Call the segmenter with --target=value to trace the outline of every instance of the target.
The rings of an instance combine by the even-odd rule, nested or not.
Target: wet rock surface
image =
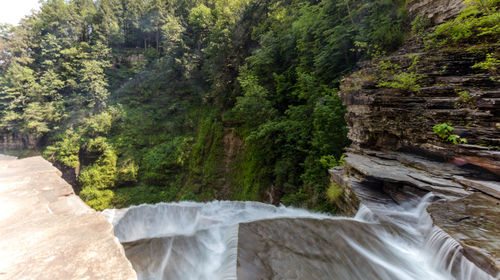
[[[380,263],[374,262],[370,254],[386,256],[388,261],[396,266],[405,266],[405,260],[390,250],[384,243],[381,236],[372,233],[379,232],[383,236],[383,227],[379,224],[373,224],[350,220],[282,219],[274,219],[239,224],[238,243],[237,279],[241,280],[260,279],[365,279],[369,275],[371,279],[392,279],[394,271]],[[359,250],[359,248],[366,248],[366,250]],[[391,229],[396,233],[397,229]]]
[[[456,240],[464,247],[464,255],[484,270],[494,276],[500,277],[500,201],[480,193],[475,193],[466,197],[456,200],[439,201],[432,204],[427,209],[433,220],[434,224],[438,226],[445,231]]]
[[[360,63],[360,70],[343,79],[339,95],[347,109],[346,120],[349,127],[349,137],[352,143],[344,160],[345,167],[330,170],[332,181],[344,188],[345,192],[354,193],[363,204],[401,204],[413,197],[432,192],[440,199],[428,208],[435,224],[458,241],[463,248],[464,256],[494,277],[499,277],[500,225],[499,216],[500,208],[500,77],[497,72],[490,72],[471,67],[485,58],[484,52],[500,52],[500,45],[486,42],[469,42],[465,44],[440,48],[426,48],[422,38],[410,37],[400,49],[389,55],[373,61]],[[422,16],[435,25],[442,23],[457,15],[463,5],[460,0],[410,1],[408,8],[411,17]],[[381,63],[395,66],[402,72],[420,75],[417,88],[411,89],[381,87],[380,83],[386,79]],[[453,133],[466,139],[468,143],[456,144],[442,140],[433,130],[433,126],[444,122],[454,127]],[[467,51],[472,47],[476,47],[483,52]],[[468,99],[462,99],[459,93],[467,95]],[[431,27],[425,32],[433,32]]]
[[[459,242],[463,249],[463,255],[469,260],[488,273],[493,277],[500,277],[499,253],[500,249],[500,202],[497,195],[499,183],[495,181],[488,181],[474,177],[478,174],[475,169],[470,170],[464,167],[460,167],[447,162],[440,162],[412,154],[390,151],[361,150],[356,153],[352,151],[347,154],[344,167],[330,170],[332,180],[341,186],[345,190],[356,194],[357,198],[364,204],[370,206],[402,204],[417,197],[423,196],[426,192],[433,192],[436,196],[436,200],[427,208],[435,225]]]
[[[0,155],[0,279],[136,279],[136,275],[125,255],[122,247],[114,235],[112,226],[101,214],[91,209],[75,195],[70,185],[61,178],[61,172],[41,157],[19,159]]]
[[[360,63],[360,70],[343,79],[339,94],[347,108],[346,120],[349,127],[349,137],[352,141],[352,148],[379,150],[383,149],[403,151],[408,151],[428,157],[434,157],[449,161],[455,160],[465,164],[479,167],[480,176],[487,180],[497,180],[500,173],[500,111],[500,77],[498,73],[472,68],[474,64],[484,60],[484,54],[471,52],[466,49],[476,46],[472,44],[443,49],[426,49],[421,39],[411,38],[400,50],[388,56],[370,62]],[[398,71],[423,76],[416,82],[418,86],[417,90],[383,87],[378,85],[386,79],[380,63],[387,63],[400,67]],[[442,123],[450,124],[454,128],[453,133],[467,140],[467,144],[454,144],[443,140],[434,133],[433,126]],[[500,52],[500,45],[496,44],[480,45],[483,52]],[[461,98],[460,93],[465,94],[467,99]],[[415,5],[426,1],[414,1]]]

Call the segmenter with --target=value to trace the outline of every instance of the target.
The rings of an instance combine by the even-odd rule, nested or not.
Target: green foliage
[[[392,81],[381,82],[376,85],[379,87],[387,87],[405,90],[408,91],[416,91],[420,90],[420,85],[418,84],[418,80],[419,80],[425,76],[421,74],[417,74],[414,72],[402,72],[396,74],[392,77]]]
[[[431,26],[431,22],[430,19],[421,15],[417,15],[413,21],[412,20],[411,27],[412,35],[418,37],[423,38],[425,35],[425,30]]]
[[[168,180],[168,178],[177,172],[184,166],[187,156],[185,151],[186,151],[191,139],[182,137],[177,137],[173,139],[162,143],[144,151],[141,163],[141,168],[140,173],[142,181],[152,185],[159,185]]]
[[[441,139],[446,139],[451,133],[454,129],[454,128],[446,123],[442,123],[434,126],[433,129],[434,133],[438,135]]]
[[[338,160],[332,155],[330,155],[322,156],[319,161],[324,167],[330,169],[336,166],[344,165],[343,159],[345,156],[345,154],[343,154]]]
[[[457,94],[459,98],[459,102],[455,102],[455,107],[461,107],[465,106],[473,108],[475,108],[474,100],[472,95],[467,91],[457,91]]]
[[[498,75],[499,73],[500,61],[497,57],[495,53],[488,53],[485,60],[477,63],[472,66],[472,68],[476,69],[480,69],[488,71],[494,75]]]
[[[79,161],[78,154],[80,147],[80,138],[77,133],[72,130],[68,130],[56,136],[55,135],[54,139],[58,139],[51,145],[47,146],[43,152],[43,157],[53,162],[59,162],[70,168],[77,168],[79,165]]]
[[[96,155],[97,159],[90,165],[85,167],[80,173],[78,180],[82,187],[82,190],[86,188],[90,188],[105,189],[114,186],[115,179],[117,174],[116,162],[117,158],[116,154],[113,148],[107,143],[105,138],[102,137],[98,137],[90,140],[84,147],[85,151],[90,154]]]
[[[463,144],[468,142],[465,138],[461,138],[459,135],[453,134],[452,133],[454,129],[453,127],[446,123],[442,123],[434,126],[433,129],[434,133],[438,135],[443,141],[450,142],[454,144]]]
[[[121,208],[126,207],[132,205],[137,205],[145,203],[156,203],[164,201],[175,201],[177,197],[178,189],[174,187],[168,188],[159,188],[155,186],[141,185],[136,186],[119,188],[114,192],[114,195],[111,201],[112,205],[117,208]]]
[[[326,192],[326,194],[329,200],[333,203],[337,201],[343,193],[344,192],[342,188],[337,184],[333,182],[332,181]]]
[[[438,47],[448,43],[456,44],[462,42],[481,40],[483,43],[487,41],[499,42],[500,34],[500,13],[497,8],[500,7],[500,0],[468,0],[464,2],[465,7],[456,18],[438,26],[435,30],[429,37],[429,46],[437,45]]]
[[[221,165],[224,148],[222,139],[223,135],[223,126],[217,119],[215,115],[216,111],[207,110],[200,118],[198,127],[197,136],[192,145],[189,157],[190,180],[191,186],[197,188],[212,185],[223,175],[218,172]]]
[[[82,199],[87,204],[94,209],[99,211],[103,210],[107,208],[112,208],[113,206],[112,201],[114,197],[113,191],[108,189],[99,189],[92,187],[87,187],[81,190],[79,195]]]
[[[420,86],[417,82],[427,76],[423,74],[418,74],[417,72],[413,71],[418,63],[418,56],[415,56],[410,66],[404,73],[400,66],[389,61],[385,61],[383,60],[379,61],[378,69],[381,73],[380,81],[377,85],[377,87],[386,87],[400,89],[406,91],[416,91],[420,90]]]
[[[90,140],[83,148],[86,153],[96,155],[97,159],[91,164],[82,169],[78,177],[78,182],[81,186],[80,197],[94,209],[99,210],[112,207],[111,203],[115,193],[109,188],[114,186],[117,174],[116,162],[117,158],[116,154],[113,148],[107,143],[105,138],[101,137],[98,137]]]
[[[236,98],[236,103],[232,111],[233,113],[233,117],[239,121],[244,123],[248,128],[255,128],[267,120],[272,119],[276,113],[274,108],[272,107],[272,103],[267,99],[268,95],[268,91],[259,84],[258,77],[244,68],[240,73],[238,80],[242,88],[243,95]]]
[[[336,210],[328,197],[328,167],[341,163],[342,150],[348,144],[345,111],[336,93],[340,78],[362,60],[397,49],[405,37],[405,0],[340,0],[280,2],[210,0],[206,1],[111,0],[91,1],[44,1],[40,12],[29,16],[19,27],[0,27],[0,129],[2,133],[29,135],[44,140],[44,157],[80,171],[78,181],[82,188],[80,196],[95,209],[149,202],[179,200],[244,199],[263,200],[270,188],[277,190],[283,203],[329,211]],[[394,73],[396,86],[415,90],[417,77]]]

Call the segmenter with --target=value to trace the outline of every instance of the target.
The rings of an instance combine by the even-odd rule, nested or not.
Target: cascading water
[[[240,202],[218,201],[207,203],[184,202],[134,206],[126,209],[110,209],[102,212],[114,226],[115,234],[124,246],[126,253],[140,279],[252,279],[251,272],[254,263],[247,267],[240,267],[239,253],[245,254],[241,248],[239,252],[239,224],[274,219],[268,223],[273,231],[272,225],[274,221],[292,223],[286,230],[294,231],[293,221],[321,220],[331,225],[331,231],[339,236],[326,246],[336,252],[328,259],[315,257],[302,263],[311,264],[312,269],[323,270],[320,274],[322,279],[494,279],[462,256],[460,245],[440,230],[432,226],[432,222],[425,209],[432,195],[428,195],[419,202],[409,203],[405,205],[378,205],[362,206],[354,218],[336,217],[293,208],[280,207],[254,202]],[[278,270],[293,270],[298,268],[291,266],[287,267],[286,259],[268,260],[267,269],[274,269],[274,279],[284,279]],[[295,279],[310,279],[297,271]],[[305,253],[299,253],[296,258],[306,258]],[[292,236],[276,234],[280,239]]]

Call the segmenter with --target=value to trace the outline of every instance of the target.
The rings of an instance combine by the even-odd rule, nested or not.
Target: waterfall
[[[419,201],[415,201],[402,205],[379,205],[361,206],[356,216],[352,218],[332,216],[284,206],[277,207],[257,202],[214,201],[207,203],[184,202],[134,206],[124,209],[109,209],[102,212],[114,226],[115,234],[124,246],[126,254],[137,272],[139,279],[252,279],[252,277],[242,277],[254,266],[240,267],[239,254],[246,254],[239,246],[240,225],[272,220],[264,225],[270,227],[269,231],[273,232],[273,221],[287,223],[286,231],[294,231],[294,221],[322,221],[332,227],[314,234],[328,238],[334,231],[337,237],[326,244],[317,244],[321,249],[330,248],[334,253],[329,257],[319,258],[315,255],[302,262],[321,270],[322,279],[494,279],[462,256],[461,246],[444,232],[434,226],[426,210],[432,195],[427,195]],[[287,266],[286,259],[263,260],[271,270],[290,272],[299,267]],[[293,244],[292,235],[277,232],[275,236]],[[307,258],[307,254],[292,252],[295,259]],[[302,272],[296,271],[297,279],[306,279]],[[252,250],[252,244],[246,244],[245,248]],[[283,246],[273,241],[274,246]],[[308,248],[299,248],[306,253]]]

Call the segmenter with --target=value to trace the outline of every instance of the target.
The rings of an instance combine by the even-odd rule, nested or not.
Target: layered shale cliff
[[[348,212],[357,207],[358,203],[404,203],[409,197],[420,196],[431,191],[436,195],[436,201],[427,208],[435,224],[460,243],[462,254],[495,278],[500,276],[500,88],[500,79],[498,72],[485,70],[472,66],[485,59],[486,53],[500,53],[500,45],[478,42],[453,47],[445,45],[438,48],[426,47],[422,37],[413,34],[397,52],[371,61],[360,64],[360,70],[342,80],[340,96],[347,108],[346,120],[350,129],[349,136],[352,144],[347,151],[344,167],[330,170],[333,182],[341,186],[345,193],[344,209]],[[411,1],[408,10],[413,18],[419,17],[427,22],[425,33],[433,32],[436,26],[453,18],[463,6],[462,1],[423,1]],[[407,84],[391,84],[384,80],[390,75],[401,75],[417,82]],[[455,138],[456,142],[439,136],[434,126],[442,124],[454,129],[447,134]]]
[[[22,159],[0,155],[0,279],[136,279],[135,273],[125,256],[123,248],[113,234],[113,227],[101,214],[89,208],[73,191],[70,185],[61,178],[61,172],[41,157],[34,157]]]

